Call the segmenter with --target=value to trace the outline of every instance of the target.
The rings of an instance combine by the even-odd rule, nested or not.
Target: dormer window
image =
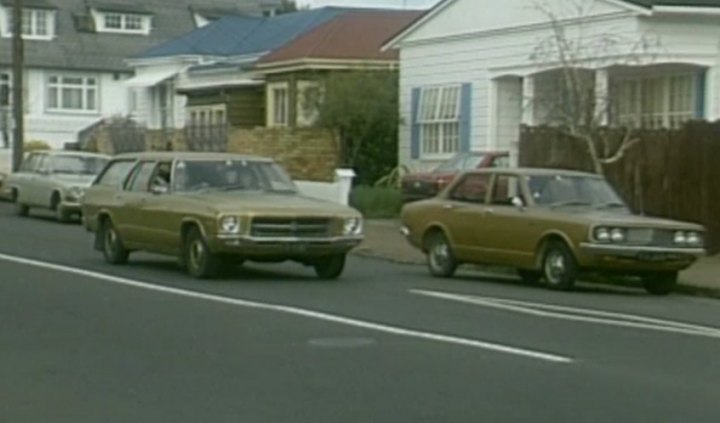
[[[151,16],[137,13],[122,12],[116,11],[94,11],[94,15],[97,23],[97,32],[137,34],[149,35],[151,27]]]
[[[46,9],[23,9],[22,14],[22,32],[23,38],[28,39],[49,40],[54,37],[54,33],[55,11]],[[5,22],[3,33],[3,37],[12,37],[14,30],[14,20],[12,8],[4,8]]]

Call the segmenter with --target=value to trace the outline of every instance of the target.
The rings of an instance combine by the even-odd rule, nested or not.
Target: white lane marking
[[[340,316],[296,307],[225,297],[182,289],[157,285],[126,278],[108,275],[102,273],[30,259],[13,256],[0,253],[0,259],[16,263],[63,272],[113,283],[137,288],[223,304],[270,311],[299,316],[400,336],[458,345],[556,363],[572,363],[573,359],[569,357],[555,354],[473,339],[409,329]]]
[[[577,308],[540,303],[527,302],[498,298],[477,296],[464,294],[457,294],[438,291],[417,289],[409,291],[414,294],[454,301],[472,304],[530,315],[549,318],[630,328],[650,330],[714,338],[720,338],[720,328],[697,325],[642,316],[588,309]]]

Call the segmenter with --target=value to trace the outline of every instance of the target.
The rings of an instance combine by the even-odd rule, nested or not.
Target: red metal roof
[[[389,10],[381,11],[377,10],[355,11],[342,14],[263,57],[257,64],[266,65],[310,59],[333,60],[350,60],[395,61],[399,58],[396,50],[381,51],[382,47],[387,40],[398,33],[424,13],[423,11]]]

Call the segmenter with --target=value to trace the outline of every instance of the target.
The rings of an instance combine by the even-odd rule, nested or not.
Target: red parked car
[[[401,191],[403,203],[432,197],[436,195],[455,178],[457,174],[463,171],[480,168],[503,167],[509,167],[509,152],[467,152],[465,153],[459,153],[430,172],[422,172],[405,175],[402,179]]]

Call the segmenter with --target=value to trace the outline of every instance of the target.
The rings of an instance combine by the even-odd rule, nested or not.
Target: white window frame
[[[668,128],[673,129],[681,127],[683,123],[696,118],[697,114],[697,90],[699,81],[697,72],[682,72],[665,74],[654,76],[641,76],[623,77],[616,80],[616,92],[617,98],[615,124],[627,125],[633,128],[644,128],[649,129]],[[689,92],[683,92],[687,97],[682,101],[687,107],[679,108],[673,107],[674,101],[673,93],[674,83],[684,79],[683,83],[688,84]],[[651,84],[656,84],[660,87],[651,98],[648,89]],[[657,107],[657,110],[648,110],[648,107]],[[634,90],[633,94],[627,94],[627,90]]]
[[[266,98],[267,112],[267,127],[288,127],[290,123],[289,111],[290,113],[290,97],[289,84],[286,82],[280,82],[267,84]],[[284,92],[284,102],[278,107],[278,97],[275,96],[279,92]]]
[[[151,30],[151,16],[139,13],[118,12],[110,11],[98,11],[94,13],[94,15],[98,32],[124,34],[145,35],[149,35]],[[108,26],[108,21],[112,16],[118,19],[118,26]],[[130,22],[139,18],[139,27],[131,26]]]
[[[100,110],[100,79],[96,76],[65,74],[51,74],[47,76],[46,85],[46,110],[49,112],[66,113],[83,114],[97,114]],[[81,94],[81,108],[66,107],[63,103],[63,96],[65,90],[80,90]],[[55,105],[51,106],[51,99],[53,95],[52,90],[55,90]],[[83,82],[79,84],[69,82],[70,79],[79,79]],[[89,95],[92,95],[94,107],[89,107]]]
[[[23,30],[22,38],[30,40],[52,40],[55,36],[55,25],[56,13],[54,10],[37,8],[23,8]],[[13,9],[9,7],[0,8],[4,15],[2,22],[2,37],[9,38],[13,36],[14,18]],[[45,29],[41,32],[38,30],[41,26]]]
[[[416,123],[419,127],[420,158],[435,160],[448,158],[460,151],[460,120],[462,88],[460,84],[450,84],[448,85],[423,87],[420,92]]]

